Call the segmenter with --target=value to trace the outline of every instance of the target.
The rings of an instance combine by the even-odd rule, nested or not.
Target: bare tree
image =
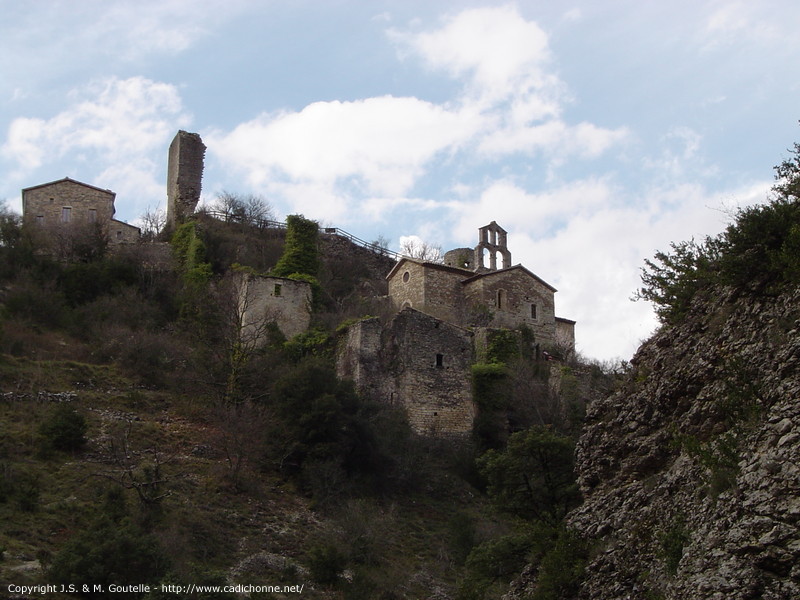
[[[416,236],[401,237],[400,252],[405,256],[428,262],[442,263],[444,259],[441,246],[429,243]]]
[[[261,195],[249,194],[244,195],[222,190],[216,197],[210,206],[210,212],[215,213],[227,222],[234,222],[252,225],[260,225],[265,221],[274,220],[274,213],[270,204]]]
[[[141,236],[144,241],[151,241],[156,240],[166,226],[167,222],[167,212],[159,206],[152,208],[149,205],[140,218],[141,228]]]
[[[131,442],[131,436],[133,424],[132,420],[128,418],[125,429],[117,435],[110,438],[105,449],[105,461],[110,465],[107,470],[92,475],[113,481],[124,488],[135,491],[141,503],[146,506],[154,506],[173,493],[167,488],[167,484],[184,475],[169,475],[164,472],[164,466],[172,461],[175,456],[167,456],[154,446],[144,450],[135,450]]]

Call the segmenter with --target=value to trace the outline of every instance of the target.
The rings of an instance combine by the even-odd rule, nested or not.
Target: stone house
[[[241,338],[244,343],[258,346],[266,342],[266,327],[271,323],[275,323],[287,339],[306,331],[311,321],[311,312],[312,292],[310,283],[280,277],[262,276],[249,273],[237,274],[238,307],[241,325]]]
[[[101,226],[111,244],[127,243],[138,241],[140,234],[139,228],[113,218],[115,213],[115,193],[109,190],[100,188],[68,178],[22,189],[23,221],[27,224],[38,226],[49,231],[68,232],[77,232],[97,224]]]
[[[425,435],[469,435],[477,412],[472,394],[471,366],[495,330],[527,327],[532,333],[537,347],[559,346],[566,351],[574,346],[574,321],[555,317],[554,287],[521,265],[512,266],[505,231],[494,222],[479,229],[479,244],[474,248],[461,248],[445,253],[445,265],[402,257],[387,274],[389,299],[396,314],[385,326],[376,318],[363,320],[349,327],[340,341],[337,356],[338,376],[352,379],[362,397],[403,407],[415,432]]]

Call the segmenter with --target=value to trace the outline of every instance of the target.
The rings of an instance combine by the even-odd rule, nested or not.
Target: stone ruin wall
[[[311,285],[307,282],[275,277],[267,277],[248,274],[240,274],[241,280],[239,284],[239,307],[243,326],[242,337],[245,342],[258,345],[266,342],[266,326],[274,321],[285,337],[289,339],[307,330],[311,320]]]
[[[384,329],[377,318],[365,320],[351,326],[339,346],[337,358],[337,369],[339,376],[353,379],[360,394],[373,400],[399,406],[405,410],[412,428],[418,434],[439,436],[444,435],[470,435],[476,411],[472,396],[470,367],[473,361],[472,333],[410,308],[402,310]]]
[[[168,159],[167,190],[168,201],[167,208],[167,220],[168,226],[173,228],[185,220],[189,215],[193,214],[201,194],[204,159],[206,147],[197,133],[191,133],[181,130],[176,135],[169,147]]]

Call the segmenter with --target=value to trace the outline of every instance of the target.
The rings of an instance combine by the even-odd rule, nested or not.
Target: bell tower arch
[[[507,268],[511,266],[511,254],[507,247],[507,232],[493,220],[490,224],[479,228],[479,241],[474,250],[474,263],[477,271],[485,270],[494,271],[498,269],[498,254],[503,262],[499,268]],[[489,264],[485,265],[487,257]]]

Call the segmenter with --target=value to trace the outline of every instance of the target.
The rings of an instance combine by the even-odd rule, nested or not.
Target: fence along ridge
[[[398,261],[403,255],[395,251],[380,246],[374,243],[363,240],[337,227],[324,227],[320,226],[319,229],[321,233],[329,235],[337,235],[345,238],[357,245],[378,254],[388,256]],[[257,218],[255,219],[249,219],[250,223],[261,229],[271,228],[286,229],[286,222]],[[245,219],[237,215],[233,215],[218,211],[204,210],[204,214],[221,221],[228,222],[243,222]]]

